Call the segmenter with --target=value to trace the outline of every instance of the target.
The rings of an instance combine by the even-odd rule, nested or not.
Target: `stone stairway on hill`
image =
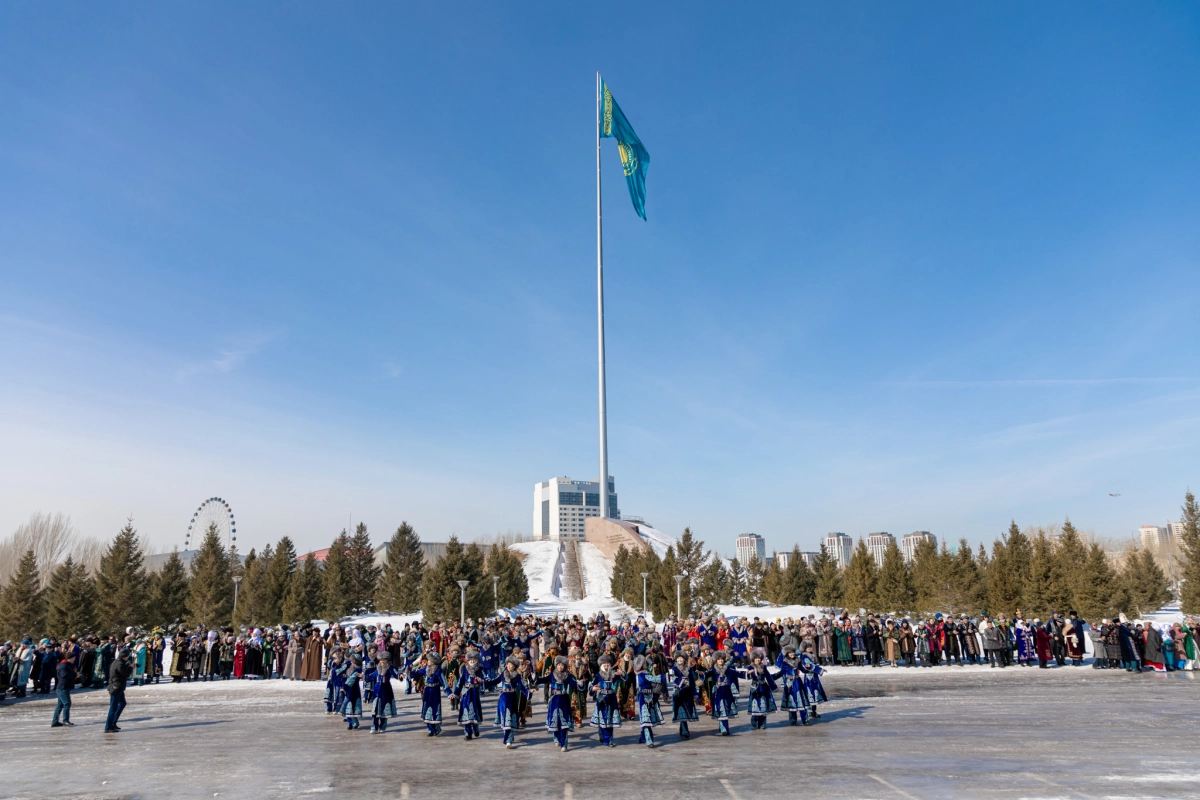
[[[579,559],[577,542],[563,542],[563,568],[560,595],[561,599],[570,601],[581,600],[585,597],[583,575]]]

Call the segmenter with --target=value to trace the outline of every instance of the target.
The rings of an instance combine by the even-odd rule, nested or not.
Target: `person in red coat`
[[[243,636],[240,635],[234,646],[233,674],[235,678],[240,679],[244,677],[244,667],[246,651],[246,642]]]
[[[1052,645],[1050,636],[1040,619],[1034,619],[1034,632],[1036,653],[1039,661],[1039,668],[1048,668],[1048,663],[1052,656]]]

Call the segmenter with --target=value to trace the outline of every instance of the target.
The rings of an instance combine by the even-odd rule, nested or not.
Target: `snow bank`
[[[596,545],[586,542],[582,542],[577,544],[580,563],[583,574],[585,594],[585,599],[611,599],[611,585],[613,569],[613,562],[606,558]]]
[[[738,617],[744,617],[751,621],[756,617],[765,622],[780,621],[788,618],[797,619],[814,614],[818,620],[824,612],[820,607],[805,605],[773,606],[754,606],[722,605],[718,607],[718,612],[731,620]]]
[[[533,602],[557,600],[561,585],[562,569],[562,555],[560,543],[551,541],[535,541],[512,544],[510,548],[525,555],[522,565],[529,585],[529,600]]]
[[[649,526],[642,523],[632,523],[636,526],[643,539],[648,543],[660,558],[664,558],[669,547],[678,546],[678,540]]]

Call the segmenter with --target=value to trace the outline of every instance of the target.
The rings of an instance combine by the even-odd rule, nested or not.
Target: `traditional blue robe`
[[[362,715],[362,697],[360,681],[361,675],[359,669],[348,661],[343,670],[343,682],[345,687],[341,711],[346,717]]]
[[[819,703],[827,701],[827,697],[819,676],[826,671],[806,652],[800,658],[800,669],[804,677],[804,683],[809,698],[814,707]]]
[[[459,699],[458,722],[463,725],[477,725],[481,723],[482,719],[481,701],[480,694],[484,686],[484,677],[481,669],[479,675],[472,676],[465,665],[459,671],[454,693]]]
[[[698,678],[693,668],[687,667],[681,670],[676,665],[672,665],[668,673],[668,689],[672,696],[673,722],[697,721],[699,717],[696,709],[696,686]]]
[[[571,692],[579,690],[578,684],[570,673],[564,673],[565,679],[558,678],[556,670],[536,681],[540,685],[548,685],[549,692],[546,716],[546,729],[552,733],[562,730],[574,730],[575,726],[571,705]]]
[[[590,723],[594,726],[605,728],[615,728],[621,726],[621,717],[616,694],[620,683],[624,678],[623,674],[615,670],[610,670],[606,679],[602,673],[598,673],[593,679],[590,691],[594,695],[595,701]]]
[[[366,678],[371,685],[373,698],[373,708],[372,715],[376,717],[390,717],[398,715],[395,698],[391,683],[391,679],[396,676],[396,671],[389,665],[385,667],[376,667],[368,672]]]
[[[772,692],[777,688],[777,684],[765,666],[760,670],[750,667],[740,672],[749,680],[750,688],[748,699],[748,711],[751,716],[763,716],[777,710],[776,702]]]
[[[442,718],[442,691],[446,686],[446,679],[440,667],[426,666],[426,667],[410,669],[410,674],[422,676],[426,682],[422,693],[422,703],[421,718],[427,725],[440,725]]]
[[[663,723],[663,718],[655,691],[656,685],[661,687],[663,680],[663,676],[653,676],[646,672],[641,672],[636,674],[637,684],[637,705],[640,723],[642,727],[650,727]]]
[[[494,721],[494,725],[502,727],[504,731],[515,730],[519,727],[518,702],[520,696],[530,694],[519,675],[504,670],[496,687],[499,693]]]
[[[739,712],[737,701],[734,693],[738,688],[738,678],[735,670],[727,667],[722,671],[715,667],[710,670],[708,674],[713,683],[711,710],[711,716],[716,719],[723,720],[736,717]]]
[[[727,644],[732,642],[732,657],[736,659],[745,659],[748,655],[748,647],[749,631],[744,629],[740,630],[736,627],[731,629],[726,640]]]
[[[811,706],[804,680],[804,676],[799,667],[798,663],[794,664],[781,655],[775,665],[780,669],[783,686],[780,704],[780,708],[789,712],[804,710]]]

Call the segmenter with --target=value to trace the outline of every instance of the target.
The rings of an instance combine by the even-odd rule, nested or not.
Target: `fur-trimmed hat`
[[[468,660],[480,660],[480,654],[478,650],[474,648],[468,648],[464,657]]]
[[[386,660],[391,661],[391,656],[389,652],[385,650],[379,651],[378,658],[380,660]]]
[[[614,661],[611,655],[605,654],[598,658],[598,663],[603,666],[604,665],[613,666]]]
[[[554,663],[556,667],[561,665],[565,667],[568,663],[568,659],[564,656],[555,656]]]
[[[518,669],[520,665],[519,660],[511,656],[505,660],[505,666],[508,667],[510,666],[514,669]]]
[[[639,672],[643,671],[646,667],[646,660],[645,656],[637,656],[633,661],[633,667],[635,672]]]
[[[440,656],[435,653],[428,653],[425,657],[426,662],[430,665],[436,667],[440,666],[441,662]]]

